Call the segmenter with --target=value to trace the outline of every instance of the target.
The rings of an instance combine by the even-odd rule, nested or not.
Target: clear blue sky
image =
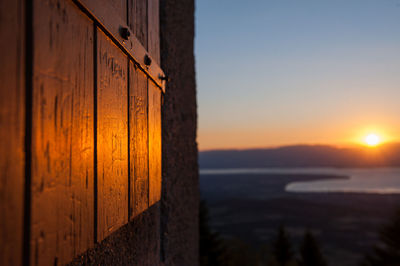
[[[305,143],[348,144],[369,130],[377,130],[388,139],[397,140],[400,135],[400,0],[261,0],[257,1],[229,0],[196,0],[196,27],[195,50],[198,91],[199,121],[198,141],[200,149],[261,147]]]

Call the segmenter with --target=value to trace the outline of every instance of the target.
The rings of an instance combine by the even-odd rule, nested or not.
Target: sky
[[[197,140],[200,150],[257,148],[299,144],[325,144],[343,146],[355,144],[368,132],[378,133],[386,141],[398,141],[400,136],[400,0],[196,0],[196,25],[195,48],[199,123]]]

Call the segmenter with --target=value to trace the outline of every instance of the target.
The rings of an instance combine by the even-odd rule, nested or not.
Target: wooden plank
[[[127,67],[128,63],[127,58],[112,42],[102,31],[98,30],[97,44],[98,48],[97,66],[98,76],[97,83],[98,93],[97,100],[98,124],[97,128],[98,172],[98,241],[100,241],[124,224],[128,222],[128,139],[127,116],[128,112],[127,87]]]
[[[149,180],[149,204],[150,206],[158,202],[161,198],[161,93],[153,84],[149,83],[148,87],[149,107]],[[148,50],[153,59],[155,59],[157,64],[160,64],[160,51],[159,20],[159,0],[148,0]]]
[[[106,31],[107,35],[111,37],[115,43],[119,45],[130,57],[134,61],[139,65],[153,82],[164,91],[165,91],[166,82],[159,78],[164,76],[164,73],[157,62],[157,59],[151,59],[153,63],[149,66],[145,64],[145,59],[147,55],[151,58],[151,56],[146,49],[130,30],[126,20],[125,20],[119,16],[119,11],[115,9],[109,0],[73,0],[78,6],[86,11],[92,19],[93,19],[101,26],[102,30]],[[120,34],[122,28],[126,28],[130,33],[130,38],[126,41]]]
[[[149,81],[148,88],[149,105],[148,109],[149,115],[148,114],[149,123],[148,128],[149,126],[149,206],[153,205],[160,200],[161,196],[161,148],[161,91]]]
[[[147,48],[147,0],[128,0],[128,24],[131,30],[134,34],[135,36],[143,46],[145,48]]]
[[[127,0],[107,0],[113,8],[115,11],[116,9],[117,15],[123,20],[121,21],[127,22]]]
[[[160,33],[159,28],[160,24],[159,17],[159,0],[148,0],[148,50],[150,54],[155,61],[158,65],[161,65],[160,60]]]
[[[133,218],[148,208],[148,133],[147,106],[148,102],[147,87],[147,83],[148,83],[146,75],[141,71],[131,62],[130,65],[130,83],[129,87],[130,93],[129,109],[130,115],[129,119],[130,129],[129,135],[130,141],[130,175],[131,179],[130,188],[130,217]]]
[[[23,5],[24,1],[18,0],[14,1],[0,1],[0,60],[1,64],[0,71],[0,80],[1,84],[0,91],[0,211],[1,215],[0,224],[0,265],[22,265],[22,249],[24,182],[24,115],[25,111],[24,104],[24,86],[25,82],[24,75],[24,14]]]
[[[31,265],[50,265],[65,264],[75,256],[93,245],[94,206],[93,197],[93,44],[93,27],[90,20],[69,1],[47,1],[35,0],[34,5],[34,46],[32,136],[32,194]]]

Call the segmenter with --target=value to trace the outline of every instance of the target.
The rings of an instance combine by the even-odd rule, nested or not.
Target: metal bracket
[[[130,30],[126,22],[121,19],[121,18],[107,0],[72,0],[85,14],[89,16],[118,47],[127,54],[130,59],[144,72],[155,85],[160,88],[164,94],[167,80],[164,73],[158,64],[151,57],[139,41]]]

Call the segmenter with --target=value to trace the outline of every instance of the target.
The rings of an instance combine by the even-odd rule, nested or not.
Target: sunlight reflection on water
[[[200,175],[231,174],[233,175],[238,174],[297,174],[329,175],[348,176],[349,179],[326,180],[293,182],[286,185],[285,190],[288,192],[299,192],[316,193],[320,192],[329,193],[337,192],[350,193],[364,193],[387,194],[400,194],[400,168],[373,168],[369,169],[319,168],[292,168],[288,169],[282,168],[259,168],[255,169],[204,169],[200,170]]]

